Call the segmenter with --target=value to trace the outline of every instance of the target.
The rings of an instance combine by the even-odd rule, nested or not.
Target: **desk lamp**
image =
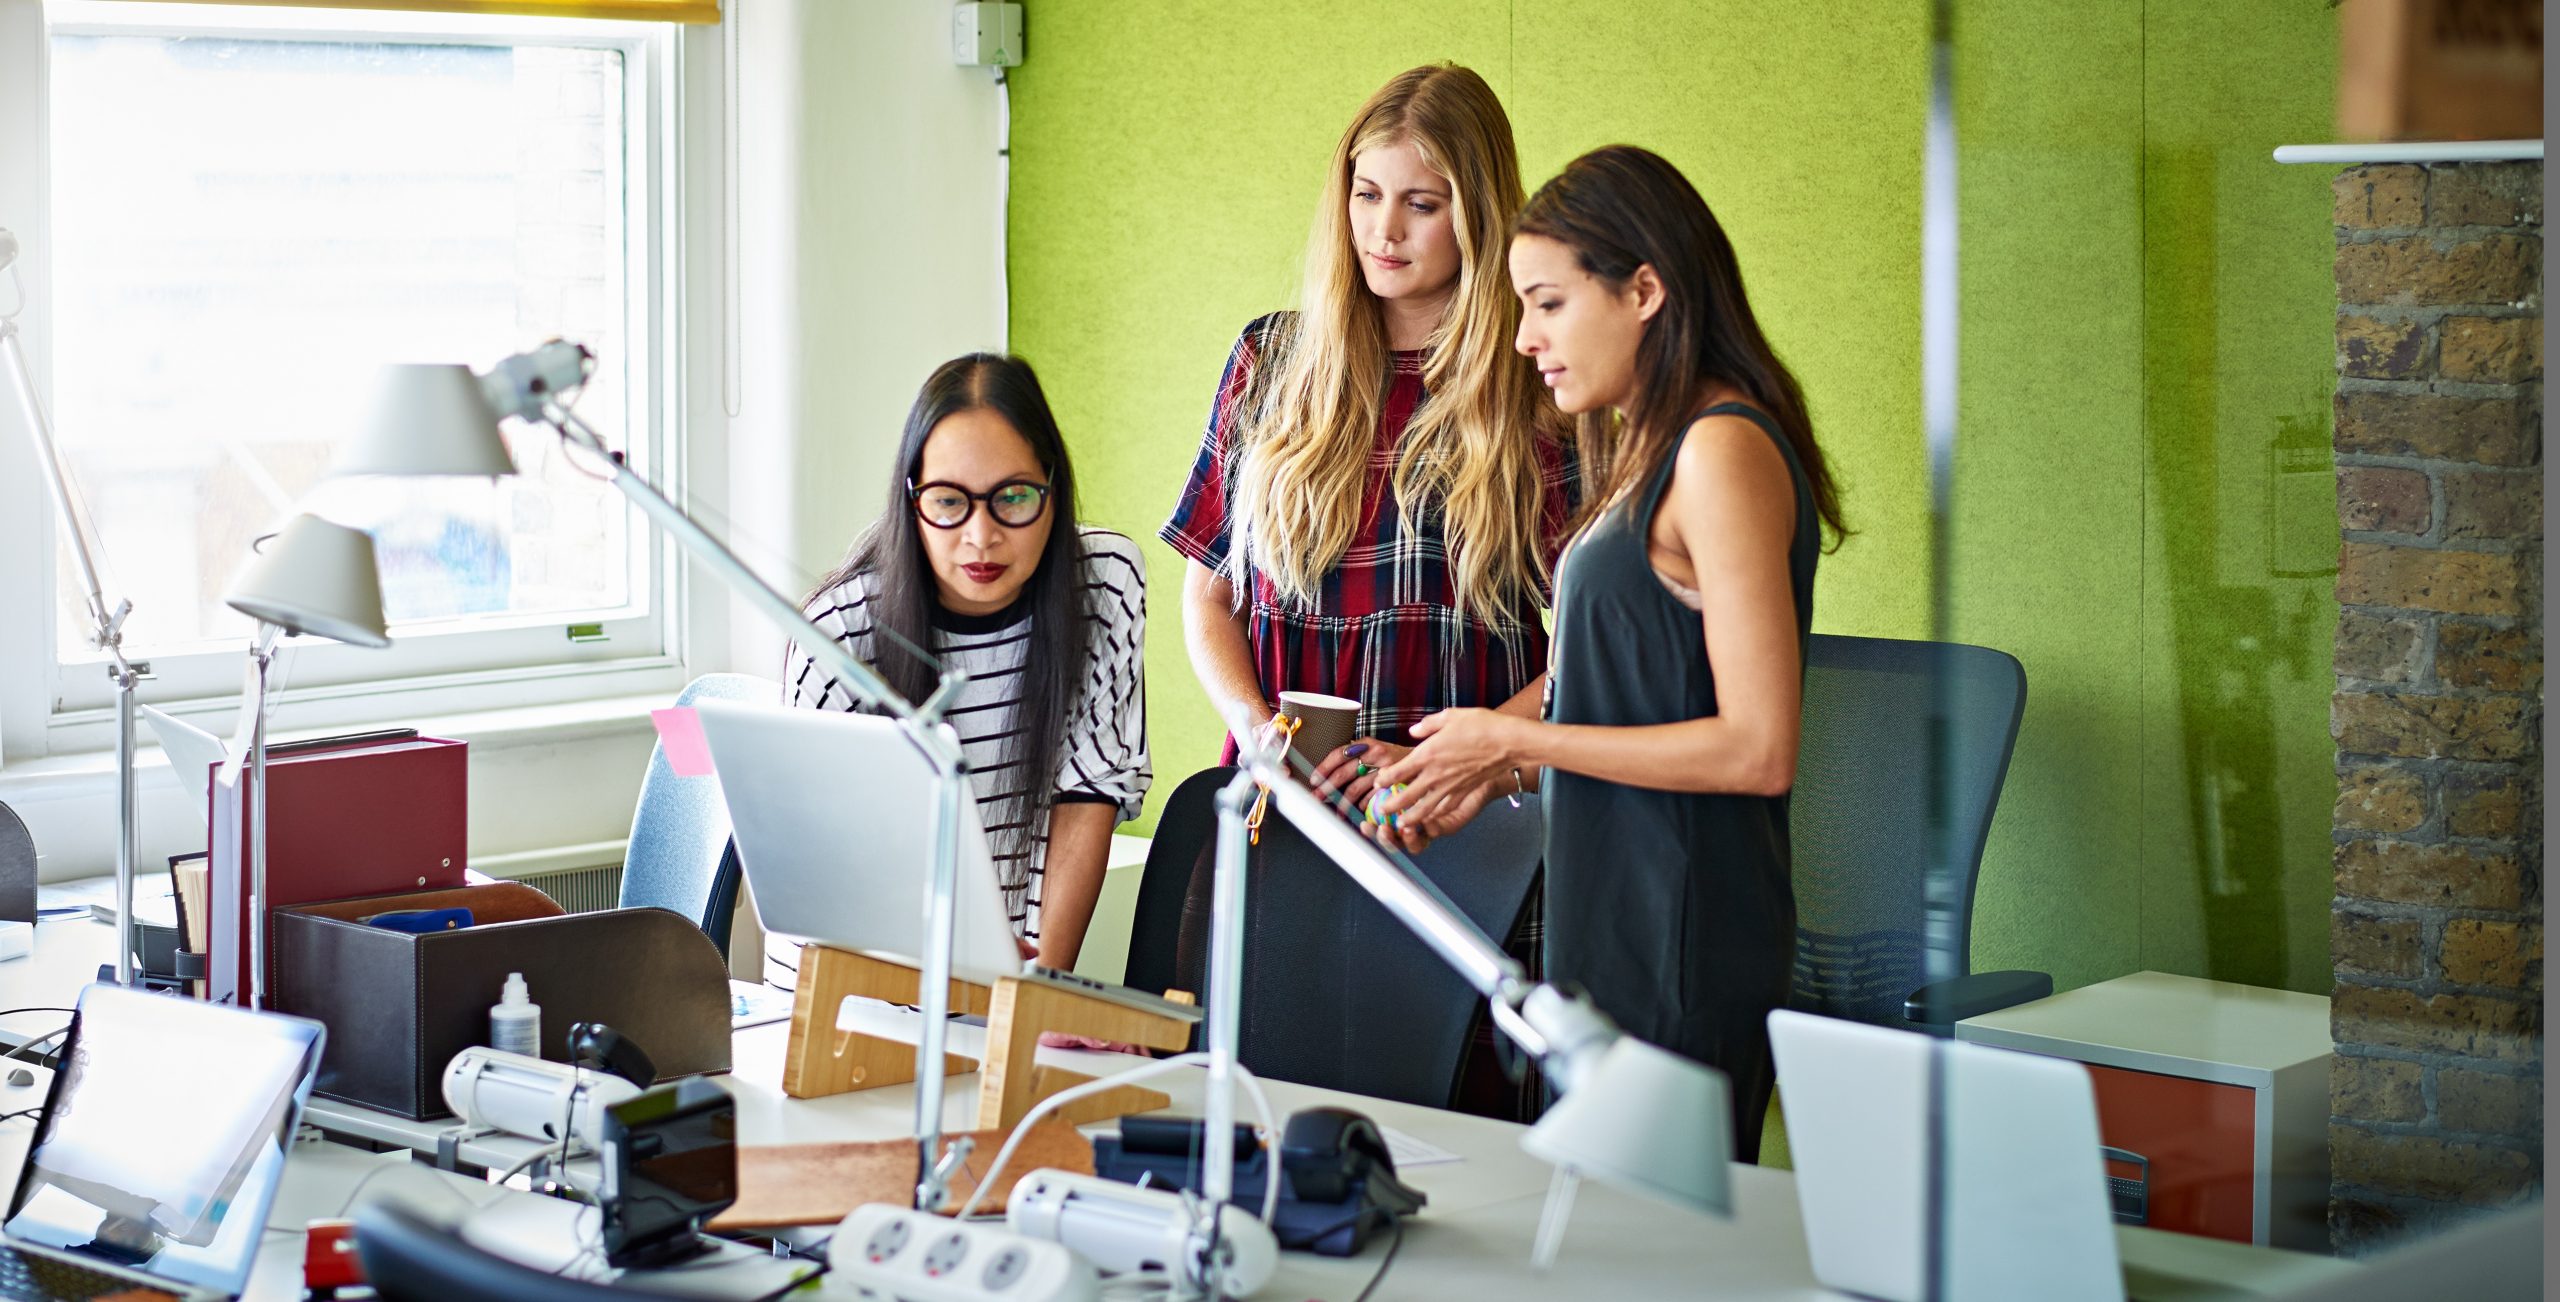
[[[920,979],[923,1026],[917,1051],[915,1132],[919,1150],[915,1207],[938,1212],[948,1201],[949,1178],[969,1157],[972,1142],[964,1138],[941,1152],[941,1119],[957,869],[959,811],[966,786],[966,766],[956,734],[941,713],[965,680],[963,672],[943,665],[935,694],[920,705],[906,702],[868,665],[809,621],[797,603],[766,584],[736,555],[636,472],[568,406],[594,366],[592,354],[580,344],[555,340],[475,374],[460,365],[405,365],[386,368],[371,418],[345,446],[332,474],[512,474],[514,470],[497,431],[501,419],[513,418],[550,428],[568,448],[594,458],[613,486],[733,590],[753,603],[864,703],[892,717],[937,775],[935,830]]]
[[[1206,1134],[1229,1135],[1234,1123],[1231,1081],[1240,1017],[1248,813],[1259,787],[1268,787],[1270,806],[1488,999],[1492,1022],[1536,1058],[1561,1097],[1521,1140],[1524,1150],[1556,1167],[1534,1252],[1539,1267],[1552,1264],[1580,1177],[1588,1176],[1697,1211],[1730,1216],[1730,1112],[1722,1073],[1620,1032],[1585,996],[1526,979],[1525,972],[1401,855],[1384,852],[1319,796],[1289,776],[1285,749],[1256,745],[1239,755],[1242,772],[1220,794],[1212,902],[1207,1033]],[[1232,1193],[1233,1146],[1211,1143],[1203,1176],[1203,1207],[1223,1206]],[[1204,1215],[1194,1238],[1215,1263],[1214,1229]],[[1229,722],[1239,738],[1253,738],[1253,720],[1239,716]]]
[[[104,594],[94,529],[54,441],[20,345],[16,317],[25,305],[24,287],[14,263],[21,247],[13,233],[0,227],[0,267],[9,270],[15,301],[0,317],[0,362],[5,364],[65,539],[70,545],[82,583],[90,622],[89,643],[108,655],[108,676],[115,686],[118,835],[115,879],[117,912],[114,979],[118,985],[133,985],[134,932],[132,894],[138,839],[138,785],[136,775],[136,685],[150,674],[149,662],[127,661],[121,647],[121,628],[133,609],[130,600],[120,598],[110,607]]]
[[[225,596],[225,604],[257,621],[250,651],[254,687],[244,705],[247,742],[226,760],[215,782],[219,792],[236,792],[244,758],[250,771],[253,794],[246,811],[250,844],[247,878],[249,913],[250,989],[246,1008],[264,1008],[267,844],[266,708],[271,664],[278,639],[285,634],[309,634],[376,650],[389,646],[372,539],[366,533],[304,513],[291,519],[278,534],[262,540]]]

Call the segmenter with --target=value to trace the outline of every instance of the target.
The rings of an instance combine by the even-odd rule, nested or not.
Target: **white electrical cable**
[[[1102,1077],[1048,1096],[1030,1109],[1016,1126],[954,1219],[966,1219],[995,1185],[996,1179],[1023,1138],[1038,1121],[1066,1104],[1123,1085],[1128,1085],[1170,1073],[1174,1068],[1207,1064],[1210,1054],[1194,1051],[1122,1073]],[[1275,1148],[1280,1129],[1268,1099],[1257,1078],[1239,1062],[1232,1069],[1245,1088],[1261,1120],[1261,1141],[1266,1153],[1265,1194],[1261,1218],[1266,1226],[1272,1224],[1279,1195],[1280,1163]],[[1203,1137],[1203,1145],[1221,1141],[1232,1143],[1232,1137]]]

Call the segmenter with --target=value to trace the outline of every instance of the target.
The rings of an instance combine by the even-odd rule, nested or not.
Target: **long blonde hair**
[[[1366,289],[1347,213],[1355,157],[1410,141],[1426,166],[1449,181],[1461,265],[1449,309],[1430,337],[1421,380],[1427,395],[1402,434],[1391,484],[1407,520],[1435,510],[1443,522],[1459,606],[1484,623],[1512,620],[1542,593],[1547,579],[1538,440],[1562,435],[1563,424],[1528,364],[1512,348],[1519,313],[1504,264],[1510,228],[1524,201],[1510,123],[1489,86],[1473,70],[1446,63],[1415,68],[1392,79],[1364,104],[1337,145],[1306,253],[1301,309],[1242,403],[1231,572],[1241,598],[1248,566],[1266,576],[1283,598],[1306,603],[1353,542],[1386,387],[1390,351],[1381,303]]]

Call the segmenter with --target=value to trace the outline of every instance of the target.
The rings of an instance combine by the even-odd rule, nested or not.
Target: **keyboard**
[[[0,1248],[0,1297],[17,1302],[80,1302],[115,1294],[120,1302],[176,1302],[176,1294],[137,1284],[133,1278],[111,1274],[61,1260]]]

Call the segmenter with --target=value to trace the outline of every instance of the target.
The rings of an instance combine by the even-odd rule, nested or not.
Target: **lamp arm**
[[[604,458],[611,467],[611,482],[645,514],[733,590],[750,601],[798,642],[804,652],[821,663],[868,706],[912,725],[930,722],[933,717],[900,696],[873,668],[811,622],[799,605],[764,582],[745,562],[630,467],[625,458],[611,452],[596,433],[565,408],[555,403],[547,405],[540,419],[555,426],[564,438]],[[958,671],[945,668],[945,689]]]
[[[19,329],[13,318],[0,318],[0,360],[4,360],[44,474],[45,484],[75,557],[93,625],[92,642],[123,660],[118,650],[121,624],[131,609],[129,600],[109,606],[91,539],[94,530],[84,511],[36,394],[34,384],[19,341]]]
[[[63,460],[38,396],[21,344],[16,316],[26,300],[15,262],[17,244],[14,235],[0,227],[0,265],[7,266],[17,300],[0,319],[0,365],[4,363],[44,476],[46,486],[76,561],[92,626],[89,641],[110,656],[109,676],[117,691],[118,842],[116,868],[117,942],[113,977],[120,986],[134,984],[132,886],[138,854],[138,783],[136,779],[136,686],[149,672],[149,665],[127,661],[121,645],[121,627],[133,608],[128,598],[108,605],[93,539],[95,532]]]
[[[1230,1082],[1237,1064],[1242,997],[1246,878],[1249,871],[1248,813],[1257,785],[1266,789],[1273,808],[1486,998],[1494,1024],[1539,1060],[1559,1092],[1571,1092],[1619,1035],[1613,1023],[1583,996],[1527,980],[1525,972],[1418,870],[1389,856],[1336,814],[1328,803],[1289,776],[1279,748],[1265,746],[1238,756],[1242,772],[1218,793],[1204,1043],[1209,1065],[1205,1090],[1206,1134],[1218,1140],[1205,1146],[1201,1198],[1191,1230],[1210,1299],[1225,1296],[1218,1214],[1233,1188],[1233,1104]],[[1252,737],[1250,721],[1239,718],[1230,724],[1238,737]]]
[[[1274,756],[1255,755],[1238,757],[1256,782],[1267,785],[1273,806],[1404,925],[1410,928],[1481,995],[1517,1007],[1530,990],[1524,970],[1464,915],[1432,882],[1393,860],[1349,824],[1322,799],[1287,775],[1283,761]]]
[[[1613,1023],[1581,994],[1528,980],[1522,968],[1416,869],[1392,857],[1334,812],[1324,799],[1288,777],[1281,751],[1239,756],[1253,781],[1267,784],[1274,808],[1488,1000],[1494,1025],[1539,1060],[1558,1091],[1570,1092],[1582,1072],[1619,1034]]]
[[[919,1156],[915,1206],[937,1212],[947,1202],[950,1177],[967,1154],[965,1139],[948,1154],[941,1153],[941,1119],[957,875],[959,798],[968,771],[956,732],[940,719],[940,710],[953,699],[967,675],[944,665],[940,687],[922,707],[909,703],[845,646],[815,627],[799,606],[766,584],[734,553],[606,448],[601,438],[557,401],[543,403],[540,417],[570,442],[603,457],[612,470],[611,483],[681,545],[799,641],[804,651],[837,673],[866,704],[890,714],[937,775],[937,807],[918,1000],[923,1021],[917,1052],[915,1133]],[[557,344],[549,357],[565,372],[566,356]]]

